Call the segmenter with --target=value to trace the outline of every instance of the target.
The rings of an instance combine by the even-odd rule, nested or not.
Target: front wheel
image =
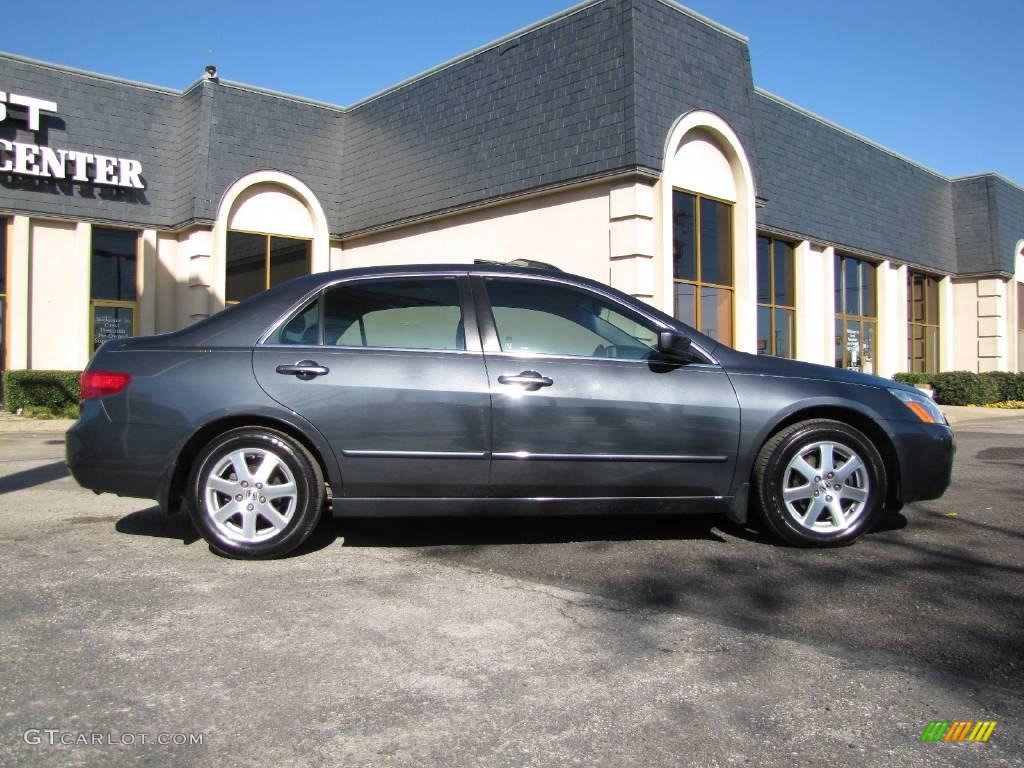
[[[262,559],[282,556],[300,545],[311,533],[319,521],[324,502],[324,479],[319,465],[306,448],[289,436],[275,430],[260,427],[234,429],[212,440],[197,457],[189,484],[189,510],[193,523],[214,550],[226,556],[251,559]]]
[[[754,477],[765,522],[777,536],[794,545],[826,547],[850,544],[873,526],[885,508],[887,493],[887,476],[879,451],[863,433],[843,422],[825,419],[814,419],[791,425],[769,439],[762,448],[755,463]]]

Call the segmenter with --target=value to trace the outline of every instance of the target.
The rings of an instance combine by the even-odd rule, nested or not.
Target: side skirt
[[[533,498],[460,498],[332,498],[331,511],[334,517],[368,517],[457,516],[584,515],[607,514],[623,515],[705,513],[727,512],[733,497],[596,497],[562,498],[539,497]]]

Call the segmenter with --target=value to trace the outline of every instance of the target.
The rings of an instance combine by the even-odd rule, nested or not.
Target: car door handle
[[[499,375],[498,382],[504,385],[511,385],[515,384],[526,385],[528,390],[533,391],[542,387],[547,387],[553,385],[553,379],[545,377],[535,371],[528,370],[516,375]]]
[[[311,360],[303,360],[296,364],[292,365],[279,365],[276,369],[276,373],[287,375],[293,375],[302,380],[309,380],[318,376],[329,374],[329,369]]]

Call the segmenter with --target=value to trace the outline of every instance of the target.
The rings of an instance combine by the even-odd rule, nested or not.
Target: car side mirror
[[[668,357],[680,359],[684,359],[691,345],[691,339],[674,331],[666,330],[658,333],[658,339],[657,348],[659,352]]]

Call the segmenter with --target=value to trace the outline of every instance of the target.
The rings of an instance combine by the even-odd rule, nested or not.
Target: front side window
[[[938,299],[938,278],[911,271],[908,276],[908,302],[907,306],[908,326],[908,372],[938,372],[938,354],[939,322]]]
[[[311,273],[311,242],[307,240],[238,231],[228,231],[227,238],[225,288],[226,304],[231,304],[291,279]]]
[[[488,277],[485,281],[501,351],[510,353],[627,359],[648,359],[656,349],[658,331],[644,320],[603,297],[571,287],[531,280],[514,280]]]
[[[873,374],[877,320],[875,265],[862,259],[836,254],[835,259],[835,366]]]
[[[789,358],[795,358],[795,287],[794,252],[791,244],[760,235],[757,240],[757,261],[758,307],[757,311],[758,333],[758,354]]]
[[[684,322],[723,343],[731,345],[733,341],[733,245],[732,204],[679,190],[673,190],[673,270],[675,293],[675,316]]]
[[[90,275],[90,353],[108,339],[128,337],[135,334],[138,311],[137,296],[137,261],[139,236],[137,232],[92,227]]]
[[[328,346],[391,348],[437,350],[466,350],[465,335],[457,278],[440,277],[436,278],[398,278],[386,280],[355,281],[327,288],[323,297],[324,329],[323,343]],[[304,319],[302,333],[315,324],[316,320]],[[295,332],[301,332],[296,322]]]

